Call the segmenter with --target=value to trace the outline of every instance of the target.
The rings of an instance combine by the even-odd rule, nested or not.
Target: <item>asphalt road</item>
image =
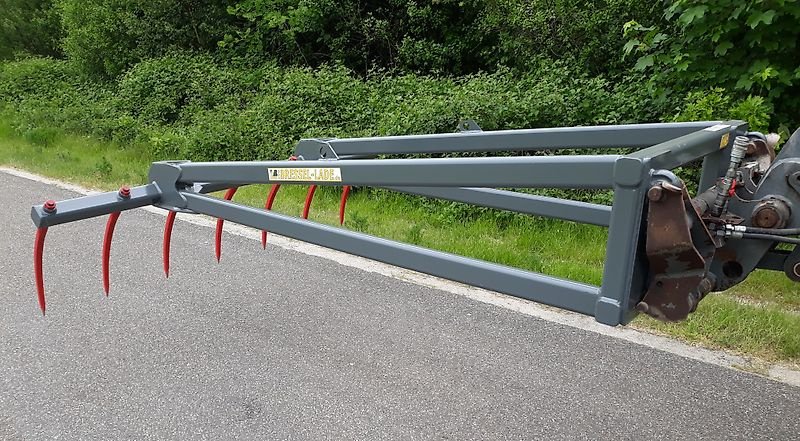
[[[45,283],[49,294],[46,319],[38,312],[32,278],[33,226],[29,218],[30,206],[47,198],[62,199],[74,196],[70,192],[0,172],[0,251],[3,257],[0,293],[0,439],[551,439],[800,439],[800,388],[543,320],[439,290],[430,289],[277,247],[263,251],[257,241],[226,234],[221,265],[216,263],[212,250],[213,230],[183,222],[175,223],[171,278],[162,277],[160,250],[164,217],[139,210],[121,215],[112,250],[112,293],[108,299],[101,294],[100,245],[105,219],[96,219],[50,228],[45,249]]]

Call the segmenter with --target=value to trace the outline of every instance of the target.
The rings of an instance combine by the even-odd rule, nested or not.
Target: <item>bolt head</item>
[[[751,221],[754,226],[762,228],[782,228],[786,223],[791,214],[788,207],[782,202],[778,200],[768,200],[758,203],[754,209],[751,217]]]
[[[770,207],[764,207],[755,214],[754,220],[754,224],[759,227],[764,228],[772,228],[778,223],[779,217],[774,208]]]
[[[56,202],[53,200],[48,200],[43,204],[43,208],[46,213],[54,213],[56,210]]]
[[[650,188],[647,193],[647,196],[650,201],[655,202],[660,201],[663,197],[663,188],[659,185],[657,185]]]
[[[130,197],[130,188],[127,186],[123,186],[119,189],[119,193],[118,193],[120,197],[126,199]]]

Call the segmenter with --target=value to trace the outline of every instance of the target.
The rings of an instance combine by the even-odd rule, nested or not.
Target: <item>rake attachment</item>
[[[538,129],[483,132],[474,122],[467,122],[458,133],[342,139],[306,139],[299,142],[289,161],[217,162],[166,161],[151,164],[148,184],[59,202],[49,200],[32,208],[32,219],[37,228],[33,254],[35,284],[42,313],[46,310],[43,271],[44,242],[48,228],[63,223],[109,214],[102,245],[102,282],[107,296],[110,288],[109,263],[114,230],[122,211],[152,205],[168,210],[163,237],[163,273],[169,278],[171,237],[177,213],[203,214],[216,218],[215,257],[220,261],[223,222],[233,222],[261,230],[263,248],[269,232],[592,316],[608,325],[626,324],[640,312],[664,321],[684,320],[707,294],[739,284],[755,269],[783,271],[791,280],[800,281],[800,220],[796,215],[800,201],[800,130],[793,135],[775,157],[775,138],[748,131],[744,121],[702,122]],[[602,286],[595,286],[392,241],[307,220],[315,192],[320,185],[342,187],[338,224],[344,224],[345,208],[352,186],[372,187],[522,213],[608,227],[608,240]],[[611,206],[534,195],[499,188],[611,189],[615,197]],[[392,155],[519,151],[565,151],[578,148],[606,150],[605,154],[396,159]],[[281,185],[309,185],[300,218],[273,212],[272,208]],[[241,205],[232,200],[239,187],[253,184],[271,184],[263,209]],[[698,160],[704,161],[697,196],[691,197],[683,181],[670,171]],[[225,191],[223,198],[210,197],[209,193]],[[618,148],[630,149],[633,153],[615,154]]]

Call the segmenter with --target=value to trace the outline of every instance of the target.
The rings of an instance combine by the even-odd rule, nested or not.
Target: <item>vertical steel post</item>
[[[634,304],[645,290],[645,273],[642,262],[647,261],[636,257],[641,253],[642,245],[641,236],[645,197],[647,189],[649,167],[646,162],[638,158],[623,157],[617,160],[614,170],[614,199],[609,230],[603,278],[599,299],[596,304],[595,317],[597,321],[613,326],[629,322],[635,315]]]

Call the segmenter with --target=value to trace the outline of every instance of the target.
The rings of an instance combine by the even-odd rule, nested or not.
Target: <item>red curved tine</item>
[[[102,273],[104,293],[107,297],[109,293],[109,277],[110,255],[111,244],[115,227],[121,212],[114,212],[111,213],[107,222],[104,234],[102,249]],[[131,195],[130,188],[126,186],[122,186],[119,190],[118,197],[122,199],[128,199]]]
[[[268,196],[265,202],[265,210],[271,210],[277,193],[280,188],[280,184],[273,184],[270,189]],[[267,231],[263,230],[261,234],[262,249],[265,249],[267,241]]]
[[[43,281],[43,271],[42,267],[43,263],[43,255],[44,243],[47,231],[47,227],[41,227],[36,230],[33,254],[34,260],[34,275],[38,298],[38,302],[43,315],[45,315],[46,304],[45,303],[45,293]]]
[[[215,240],[215,253],[216,259],[219,263],[221,256],[221,246],[222,234],[224,219],[219,218],[216,223]],[[224,196],[224,200],[231,200],[237,191],[237,187],[232,187],[227,190]]]
[[[163,240],[162,259],[163,257],[163,267],[165,275],[168,279],[169,276],[170,262],[170,250],[171,236],[175,219],[177,213],[174,211],[169,211],[166,219]]]
[[[343,225],[345,213],[345,209],[347,201],[351,188],[352,187],[348,185],[343,186],[341,198],[340,202],[339,215],[340,225]]]
[[[307,219],[309,214],[311,203],[313,199],[317,186],[318,185],[312,184],[309,188],[307,194],[304,204],[302,215],[303,219]]]
[[[102,273],[104,293],[107,297],[109,293],[109,276],[110,256],[111,244],[115,227],[121,212],[114,212],[110,214],[107,222],[104,235],[102,249]]]

